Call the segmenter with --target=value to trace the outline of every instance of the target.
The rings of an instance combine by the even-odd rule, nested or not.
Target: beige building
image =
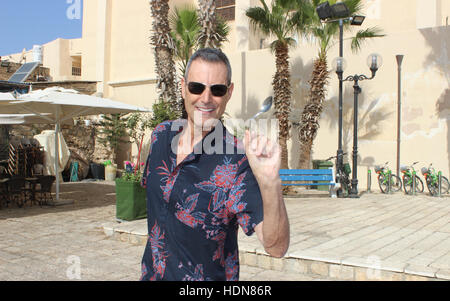
[[[43,67],[50,68],[50,81],[71,81],[82,80],[81,73],[82,51],[83,46],[82,39],[63,39],[59,38],[43,45],[38,45],[27,51],[24,50],[22,53],[13,54],[5,56],[2,58],[15,62],[20,63],[38,61],[40,56]]]
[[[368,168],[388,161],[391,168],[395,170],[397,153],[397,71],[396,54],[404,55],[402,70],[401,164],[407,165],[419,160],[418,169],[431,163],[448,177],[450,169],[450,0],[363,0],[366,19],[361,29],[379,25],[387,36],[367,42],[358,54],[351,53],[349,39],[350,33],[345,34],[344,56],[348,64],[344,75],[370,73],[365,61],[369,54],[378,52],[383,58],[384,63],[373,80],[359,82],[363,92],[359,97],[359,191],[365,190]],[[98,81],[97,92],[106,97],[137,105],[150,106],[156,99],[153,51],[149,43],[152,20],[148,0],[113,1],[109,0],[85,0],[83,11],[83,32],[81,40],[57,40],[43,45],[43,65],[50,68],[52,80],[71,80]],[[246,119],[255,113],[263,99],[273,94],[271,83],[275,68],[274,56],[267,47],[270,40],[254,32],[245,16],[245,9],[259,4],[258,0],[217,1],[220,10],[227,16],[232,31],[224,49],[232,62],[235,91],[226,111],[233,117]],[[292,73],[293,101],[292,121],[298,121],[307,97],[313,60],[319,49],[313,42],[299,38],[298,47],[290,51]],[[336,154],[338,139],[338,117],[337,104],[338,84],[337,75],[331,73],[327,99],[322,117],[320,130],[314,144],[313,159],[323,159]],[[348,154],[346,159],[351,162],[353,127],[353,82],[346,82],[344,86],[344,149]],[[294,128],[289,144],[291,168],[297,168],[299,142]],[[171,0],[171,6],[189,4],[196,5],[196,0]],[[328,54],[329,63],[338,55],[338,40]]]

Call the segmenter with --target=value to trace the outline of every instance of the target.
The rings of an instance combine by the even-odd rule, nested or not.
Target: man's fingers
[[[244,137],[244,144],[246,151],[250,154],[258,156],[271,157],[272,155],[277,153],[277,149],[278,145],[277,141],[273,141],[264,135],[260,135],[254,131],[246,130]]]
[[[245,150],[248,150],[250,138],[250,134],[248,130],[245,130],[244,139],[244,146]]]
[[[268,140],[267,148],[269,153],[272,154],[273,154],[277,153],[279,149],[279,145],[277,141]]]
[[[250,146],[251,143],[256,135],[255,133],[248,130],[245,130],[244,141],[244,146]]]
[[[258,151],[258,155],[267,156],[268,154],[268,138],[264,136],[260,136],[258,140],[259,140]]]

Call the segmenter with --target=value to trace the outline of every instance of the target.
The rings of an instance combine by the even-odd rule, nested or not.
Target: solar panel
[[[36,68],[41,63],[37,62],[32,62],[30,63],[26,63],[21,66],[9,79],[8,81],[11,82],[24,82],[28,77]]]

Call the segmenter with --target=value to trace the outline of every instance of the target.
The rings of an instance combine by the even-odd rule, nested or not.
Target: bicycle
[[[432,162],[428,168],[424,167],[420,170],[425,178],[427,187],[429,191],[432,196],[436,196],[439,195],[439,176],[438,174],[432,166]],[[446,177],[442,176],[441,177],[441,194],[445,194],[449,192],[449,181]]]
[[[347,197],[349,193],[351,187],[350,184],[350,180],[349,176],[351,172],[351,169],[349,163],[347,163],[343,164],[342,169],[339,168],[337,162],[337,156],[332,156],[325,160],[326,161],[331,161],[332,159],[336,159],[336,179],[337,187],[337,192],[336,190],[337,197]],[[347,154],[343,153],[342,156]]]
[[[415,162],[410,166],[401,166],[401,171],[403,174],[402,178],[403,180],[403,187],[406,194],[412,194],[418,192],[422,193],[424,191],[424,187],[423,182],[416,174],[414,167],[414,165],[420,162]],[[413,190],[413,183],[415,187],[414,193]],[[414,176],[414,184],[413,181],[413,174]]]
[[[394,192],[398,192],[402,187],[402,181],[399,176],[393,174],[391,170],[387,166],[389,162],[385,162],[384,166],[379,166],[377,165],[374,167],[375,171],[378,175],[378,182],[380,189],[383,193],[389,193],[390,191]]]

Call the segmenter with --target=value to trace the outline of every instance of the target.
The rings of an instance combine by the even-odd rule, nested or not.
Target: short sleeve
[[[258,184],[248,163],[245,159],[230,191],[229,198],[231,207],[230,211],[232,211],[236,216],[238,224],[240,225],[246,235],[250,236],[254,233],[254,229],[259,223],[263,221],[263,206],[261,193]]]

